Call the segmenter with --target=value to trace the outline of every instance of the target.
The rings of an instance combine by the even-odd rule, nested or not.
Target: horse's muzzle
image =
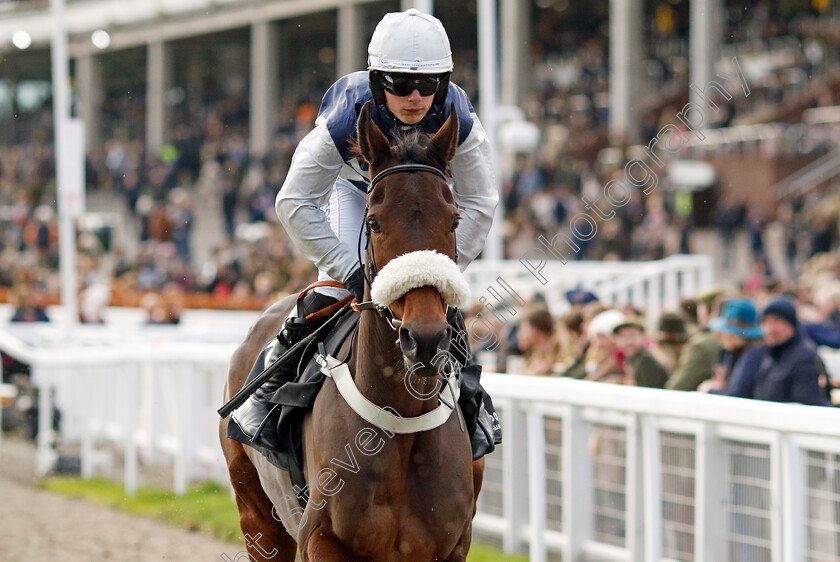
[[[445,368],[449,348],[452,334],[452,329],[448,324],[443,327],[437,327],[430,329],[421,329],[416,327],[404,326],[399,329],[399,342],[407,364],[412,373],[421,376],[435,376]]]

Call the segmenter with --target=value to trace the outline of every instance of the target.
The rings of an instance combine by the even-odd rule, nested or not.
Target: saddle
[[[321,367],[314,359],[316,352],[332,356],[345,363],[350,360],[352,335],[358,327],[361,313],[349,309],[335,320],[335,325],[320,343],[314,342],[303,352],[295,380],[285,384],[267,399],[272,405],[255,442],[249,438],[231,417],[229,421],[227,436],[259,451],[272,464],[278,468],[288,471],[293,484],[301,489],[306,486],[303,470],[302,424],[305,415],[312,407],[325,379]],[[460,396],[458,400],[471,441],[473,461],[493,451],[502,439],[501,428],[492,400],[480,385],[481,365],[468,364],[462,367],[460,375]],[[245,384],[261,373],[269,346],[260,353]],[[455,309],[451,309],[447,317],[451,324],[463,324],[463,315]],[[466,356],[454,349],[453,356],[463,365],[470,362]],[[306,496],[302,494],[299,500],[302,508],[306,506]]]

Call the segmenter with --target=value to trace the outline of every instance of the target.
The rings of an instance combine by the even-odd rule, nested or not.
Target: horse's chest
[[[390,562],[432,560],[442,559],[450,553],[462,535],[472,515],[472,482],[459,479],[430,483],[416,475],[411,475],[405,481],[379,485],[362,491],[355,508],[335,515],[332,522],[337,537],[356,556],[378,560],[386,560]],[[363,498],[370,498],[370,502],[362,502]],[[376,557],[375,553],[381,553],[383,557]]]
[[[472,517],[473,485],[468,442],[457,445],[426,442],[426,437],[414,438],[414,446],[405,449],[397,442],[388,442],[374,455],[361,454],[358,446],[346,447],[330,459],[330,465],[340,477],[343,485],[340,491],[326,500],[329,506],[324,512],[337,539],[359,558],[393,562],[443,559],[454,548]],[[389,553],[383,557],[376,557],[377,553]]]

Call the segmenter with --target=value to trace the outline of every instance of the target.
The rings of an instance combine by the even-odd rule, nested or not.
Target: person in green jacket
[[[668,371],[654,356],[645,344],[644,326],[641,320],[635,317],[629,317],[615,327],[614,331],[617,346],[624,356],[624,384],[654,388],[664,388],[665,384],[669,377]]]
[[[671,376],[666,383],[665,388],[675,390],[692,391],[697,390],[701,383],[711,378],[713,374],[713,370],[721,351],[721,345],[716,336],[712,332],[704,330],[694,334],[689,338],[679,356],[675,367]]]

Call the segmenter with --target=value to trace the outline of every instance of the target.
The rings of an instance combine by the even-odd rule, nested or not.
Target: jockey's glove
[[[359,266],[351,272],[343,282],[345,288],[353,294],[359,302],[363,302],[364,298],[364,289],[365,279],[362,266]]]

